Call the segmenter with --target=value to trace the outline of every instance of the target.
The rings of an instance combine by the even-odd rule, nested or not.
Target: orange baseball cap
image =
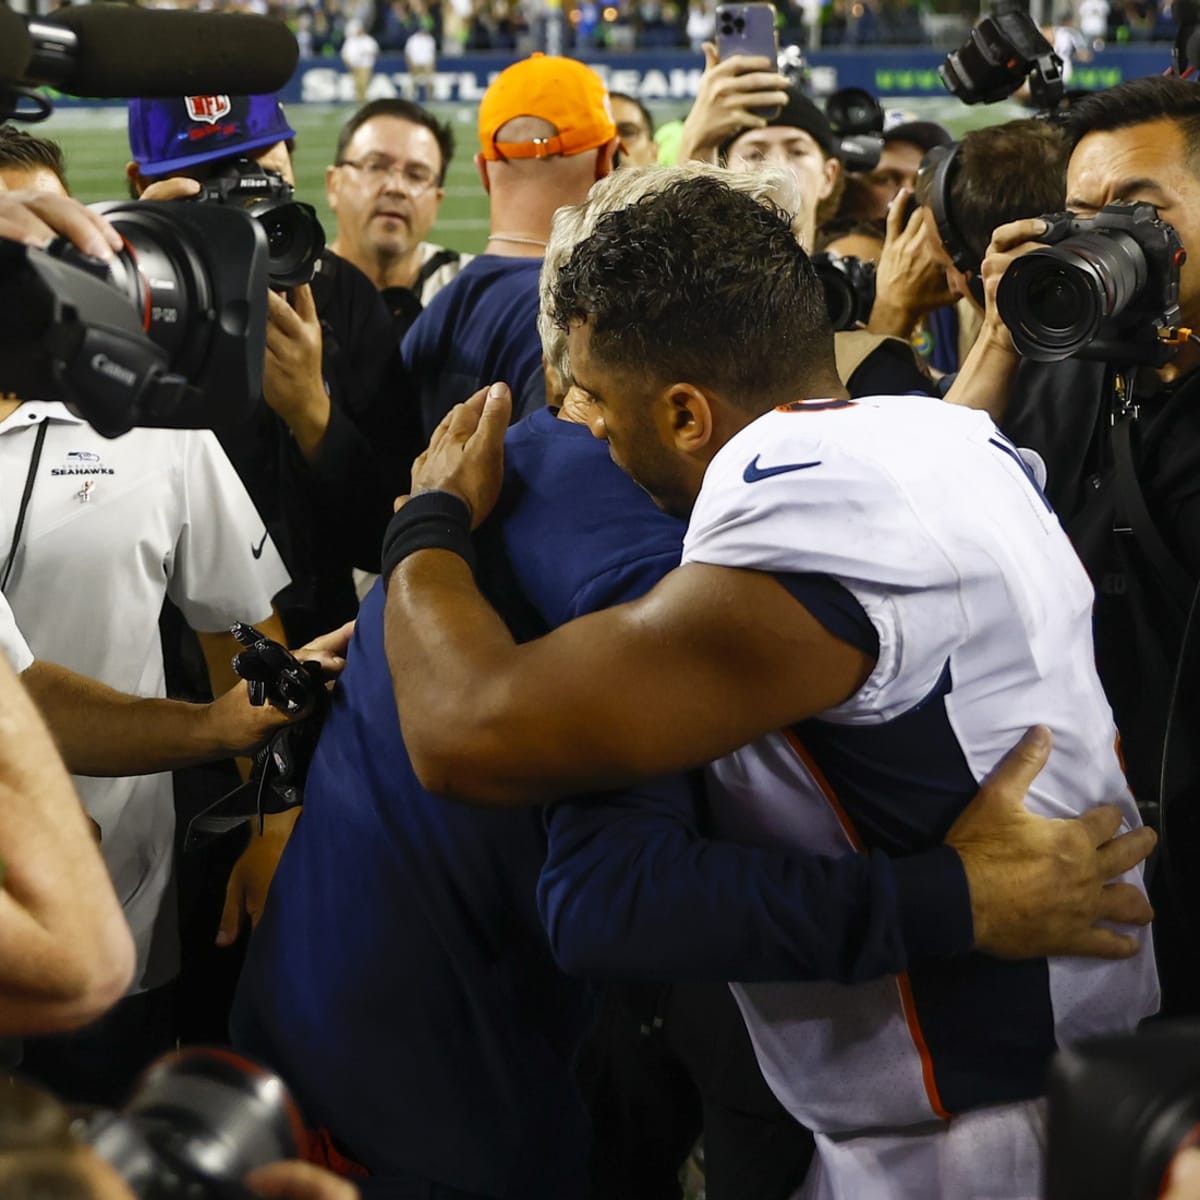
[[[479,107],[478,126],[482,157],[488,160],[540,158],[558,155],[572,156],[603,145],[617,136],[606,86],[596,71],[577,60],[538,53],[505,69],[488,88]],[[553,137],[513,143],[495,141],[496,134],[506,123],[520,117],[537,117],[553,125],[559,131]]]

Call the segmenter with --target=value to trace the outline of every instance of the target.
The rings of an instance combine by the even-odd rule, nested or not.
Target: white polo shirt
[[[270,615],[272,598],[288,583],[288,575],[255,507],[214,436],[208,431],[137,429],[117,439],[105,439],[58,402],[29,401],[0,423],[0,573],[9,558],[20,501],[30,470],[38,426],[49,422],[6,594],[19,634],[0,634],[7,654],[21,667],[21,637],[34,657],[55,662],[129,694],[160,698],[166,691],[157,617],[167,594],[198,633],[225,630],[234,620],[259,621]],[[178,947],[173,898],[164,903],[172,875],[174,809],[170,774],[123,779],[74,778],[85,808],[102,829],[101,847],[138,947],[139,968],[134,990],[159,986],[178,971]]]

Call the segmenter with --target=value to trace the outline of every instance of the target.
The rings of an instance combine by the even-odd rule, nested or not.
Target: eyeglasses
[[[369,156],[359,161],[343,160],[336,165],[350,167],[362,173],[371,184],[379,184],[397,173],[405,186],[412,195],[419,195],[438,185],[438,176],[428,168],[420,165],[404,165],[383,156]]]

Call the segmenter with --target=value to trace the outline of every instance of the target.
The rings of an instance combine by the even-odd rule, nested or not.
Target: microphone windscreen
[[[42,21],[73,31],[78,41],[75,64],[57,86],[67,93],[96,98],[159,97],[221,93],[245,95],[275,92],[285,87],[299,61],[297,41],[282,21],[262,16],[145,9],[113,3],[94,3],[60,9]]]
[[[22,80],[32,54],[32,43],[22,17],[5,4],[0,4],[0,84],[15,83]]]

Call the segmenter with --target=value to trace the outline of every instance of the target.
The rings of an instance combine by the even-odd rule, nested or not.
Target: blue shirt
[[[513,421],[546,406],[541,342],[537,332],[539,259],[482,255],[473,259],[425,308],[404,337],[401,354],[410,373],[426,439],[455,404],[467,400],[476,390],[499,380],[508,384],[513,394]]]

